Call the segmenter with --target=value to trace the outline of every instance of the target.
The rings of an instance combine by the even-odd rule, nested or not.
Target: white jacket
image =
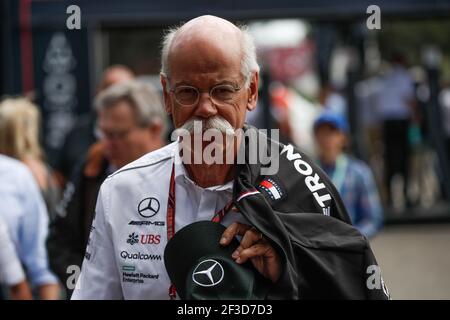
[[[175,226],[176,231],[188,224],[201,220],[209,220],[230,201],[232,194],[232,182],[219,186],[204,188],[198,186],[188,178],[178,155],[178,143],[174,142],[166,147],[150,153],[124,167],[107,178],[101,187],[97,202],[96,211],[80,276],[71,299],[169,299],[170,280],[165,269],[163,253],[167,242],[167,204],[172,167],[175,162],[175,185],[176,203]],[[241,214],[230,210],[222,222],[226,226],[235,221],[245,222]]]

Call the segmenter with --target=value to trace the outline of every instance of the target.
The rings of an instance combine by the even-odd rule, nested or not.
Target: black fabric
[[[49,256],[49,262],[51,270],[57,275],[66,290],[66,297],[70,298],[73,290],[67,288],[66,284],[69,277],[73,278],[72,274],[67,272],[67,267],[73,265],[81,268],[90,231],[95,212],[96,199],[101,185],[107,176],[108,161],[104,160],[101,172],[95,177],[86,177],[83,172],[87,161],[83,160],[78,163],[73,172],[70,180],[67,184],[61,201],[58,207],[58,213],[55,218],[50,224],[49,231],[49,235],[47,239],[47,248]]]
[[[53,167],[63,175],[66,179],[70,179],[76,169],[77,165],[82,161],[90,147],[97,139],[94,134],[96,121],[96,113],[93,111],[79,116],[79,117],[71,130],[67,134],[64,140],[64,143],[58,155],[53,164]]]
[[[279,280],[270,290],[268,298],[273,299],[389,299],[388,295],[384,293],[383,286],[368,287],[367,282],[371,278],[368,269],[378,266],[367,239],[352,225],[338,192],[327,177],[307,156],[297,149],[292,150],[311,166],[313,175],[317,174],[325,187],[321,192],[328,192],[332,198],[324,204],[330,208],[326,216],[323,209],[316,200],[312,191],[307,188],[305,181],[307,177],[296,170],[293,160],[288,158],[285,146],[273,141],[268,142],[276,145],[280,163],[278,172],[270,178],[274,181],[279,181],[284,195],[276,201],[266,192],[257,193],[238,200],[241,195],[258,188],[260,181],[268,177],[261,176],[261,164],[248,164],[248,148],[240,151],[246,153],[244,164],[239,165],[234,183],[233,197],[235,205],[248,221],[263,234],[277,251],[282,261],[283,271]],[[261,139],[268,139],[262,133],[258,133]],[[247,126],[245,130],[257,130]]]

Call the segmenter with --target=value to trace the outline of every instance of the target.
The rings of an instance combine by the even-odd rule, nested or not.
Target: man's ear
[[[248,111],[251,111],[255,109],[257,104],[258,97],[259,77],[259,73],[255,71],[252,76],[249,88],[247,89],[249,93],[248,95],[247,108]]]
[[[168,90],[169,90],[169,87],[167,79],[165,75],[161,74],[160,75],[160,79],[163,91],[163,100],[166,112],[170,115],[171,113],[172,115],[172,104]]]

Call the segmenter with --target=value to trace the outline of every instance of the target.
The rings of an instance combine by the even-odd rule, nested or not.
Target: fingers
[[[261,274],[275,283],[279,279],[281,272],[279,257],[267,240],[265,240],[260,232],[256,229],[247,225],[236,222],[228,227],[224,232],[219,243],[224,246],[229,245],[233,238],[237,235],[241,235],[242,237],[240,244],[237,249],[233,252],[232,257],[236,263],[241,264],[246,262],[250,259],[252,261],[253,265]]]
[[[236,235],[241,235],[243,237],[237,249],[233,252],[232,256],[236,261],[238,263],[243,263],[249,259],[258,256],[264,256],[271,247],[267,243],[266,241],[261,241],[263,240],[262,235],[258,230],[247,225],[236,222],[228,227],[224,232],[221,237],[220,244],[224,246],[228,245]]]
[[[241,251],[252,246],[254,244],[261,240],[262,240],[262,234],[254,228],[249,228],[245,233],[243,237],[239,246],[232,255],[232,257],[236,259],[239,255]]]
[[[250,226],[236,222],[232,224],[223,232],[220,242],[220,244],[224,246],[228,245],[236,235],[240,235],[243,236],[246,232],[248,230],[251,228]]]
[[[274,251],[270,245],[266,242],[267,243],[258,243],[254,245],[249,248],[242,250],[237,260],[236,258],[236,263],[241,264],[245,262],[250,259],[258,271],[263,275],[274,283],[276,283],[280,277],[281,273],[281,266],[278,255]]]
[[[261,257],[266,255],[271,248],[268,244],[259,243],[252,246],[241,251],[238,258],[237,257],[236,262],[240,264],[244,263],[249,259],[256,257]]]

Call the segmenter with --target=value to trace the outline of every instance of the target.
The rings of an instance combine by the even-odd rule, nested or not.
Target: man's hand
[[[220,244],[224,246],[229,245],[232,239],[237,235],[242,236],[242,240],[239,246],[232,255],[233,259],[239,264],[245,263],[249,258],[254,266],[261,274],[275,283],[279,279],[281,272],[281,265],[279,257],[273,248],[260,232],[250,226],[235,222],[228,227],[224,232],[220,241]]]

